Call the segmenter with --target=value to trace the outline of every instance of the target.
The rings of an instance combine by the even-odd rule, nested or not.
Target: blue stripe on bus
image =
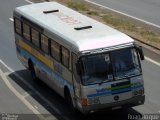
[[[143,85],[139,85],[135,86],[134,87],[132,86],[130,87],[117,90],[106,92],[93,94],[88,95],[87,97],[95,97],[108,95],[117,94],[124,93],[135,89],[143,87]]]

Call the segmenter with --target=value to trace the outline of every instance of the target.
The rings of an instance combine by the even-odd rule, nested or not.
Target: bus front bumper
[[[105,110],[113,110],[123,108],[127,108],[140,105],[144,104],[145,100],[145,95],[141,95],[143,96],[137,96],[126,100],[114,102],[114,103],[101,104],[86,106],[85,108],[83,105],[83,113],[85,114],[89,113],[93,111],[93,112]]]

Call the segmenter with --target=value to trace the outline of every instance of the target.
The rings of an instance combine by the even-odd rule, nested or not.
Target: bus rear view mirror
[[[136,50],[137,50],[141,60],[144,60],[145,59],[144,54],[142,48],[142,46],[137,46],[136,44]]]

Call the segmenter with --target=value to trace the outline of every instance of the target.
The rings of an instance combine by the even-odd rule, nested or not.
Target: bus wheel
[[[65,89],[65,97],[66,101],[69,106],[69,108],[73,111],[75,111],[75,108],[74,108],[72,100],[71,95],[68,89]]]
[[[30,73],[31,73],[32,80],[35,82],[38,82],[38,79],[35,72],[34,66],[31,60],[29,60],[28,64]]]

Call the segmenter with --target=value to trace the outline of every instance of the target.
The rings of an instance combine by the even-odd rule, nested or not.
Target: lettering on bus
[[[97,94],[98,93],[101,93],[110,91],[110,87],[106,87],[104,88],[100,88],[96,89]]]
[[[74,18],[64,14],[65,13],[59,12],[58,13],[54,13],[55,17],[56,16],[61,20],[66,23],[70,25],[78,24],[82,23],[81,22],[75,19]]]

